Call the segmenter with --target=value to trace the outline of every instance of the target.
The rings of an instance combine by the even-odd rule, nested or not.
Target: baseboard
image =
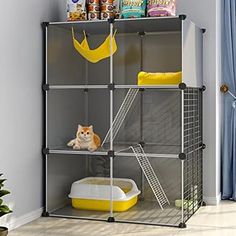
[[[215,197],[211,197],[203,196],[203,201],[208,205],[218,205],[220,203],[221,199],[221,194],[219,194],[219,195]]]
[[[16,218],[12,217],[10,217],[5,226],[8,227],[9,230],[12,230],[17,228],[34,220],[39,219],[37,218],[41,217],[43,210],[43,208],[41,208],[36,210],[21,216]]]

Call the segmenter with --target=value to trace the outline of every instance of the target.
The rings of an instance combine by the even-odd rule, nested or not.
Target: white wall
[[[8,180],[5,185],[12,193],[4,199],[12,206],[14,213],[0,219],[5,222],[9,216],[14,228],[15,221],[23,223],[40,214],[42,205],[42,157],[41,153],[42,143],[42,95],[41,91],[42,75],[42,35],[41,22],[46,21],[56,21],[65,17],[61,13],[63,8],[65,13],[64,0],[13,0],[9,1],[1,1],[0,14],[0,103],[1,110],[0,114],[0,170]]]
[[[221,31],[220,22],[221,0],[177,0],[177,4],[178,14],[184,14],[202,28],[206,28],[206,32],[204,35],[203,69],[204,83],[207,89],[204,93],[204,107],[203,111],[204,133],[204,142],[207,147],[204,151],[204,165],[203,169],[204,173],[203,175],[204,187],[204,199],[209,204],[218,204],[220,197],[220,96],[219,87],[221,76],[221,46],[220,37]]]

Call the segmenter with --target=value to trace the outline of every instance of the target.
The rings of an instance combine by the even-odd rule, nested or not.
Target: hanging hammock
[[[87,37],[84,30],[84,38],[82,42],[80,44],[76,39],[74,34],[74,30],[72,27],[72,33],[73,43],[75,48],[84,58],[93,63],[96,63],[103,59],[110,57],[110,35],[107,36],[107,37],[101,45],[95,49],[90,49],[89,45],[88,44]],[[117,46],[115,38],[116,31],[115,31],[112,38],[112,55],[116,52],[117,48]]]

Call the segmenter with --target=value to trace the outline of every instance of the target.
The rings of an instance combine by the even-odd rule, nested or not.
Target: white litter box
[[[88,177],[75,182],[72,184],[71,189],[69,196],[72,200],[72,205],[74,208],[86,210],[109,211],[110,209],[110,178],[94,177]],[[140,193],[135,182],[130,179],[117,178],[113,178],[113,210],[118,212],[122,212],[128,210],[137,203],[138,197]]]

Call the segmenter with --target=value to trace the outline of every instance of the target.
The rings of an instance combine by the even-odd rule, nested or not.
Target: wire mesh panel
[[[186,155],[186,159],[184,162],[184,221],[186,222],[196,211],[199,207],[202,201],[202,93],[200,89],[196,88],[187,88],[184,92],[184,135],[183,139],[184,143],[184,152]]]

